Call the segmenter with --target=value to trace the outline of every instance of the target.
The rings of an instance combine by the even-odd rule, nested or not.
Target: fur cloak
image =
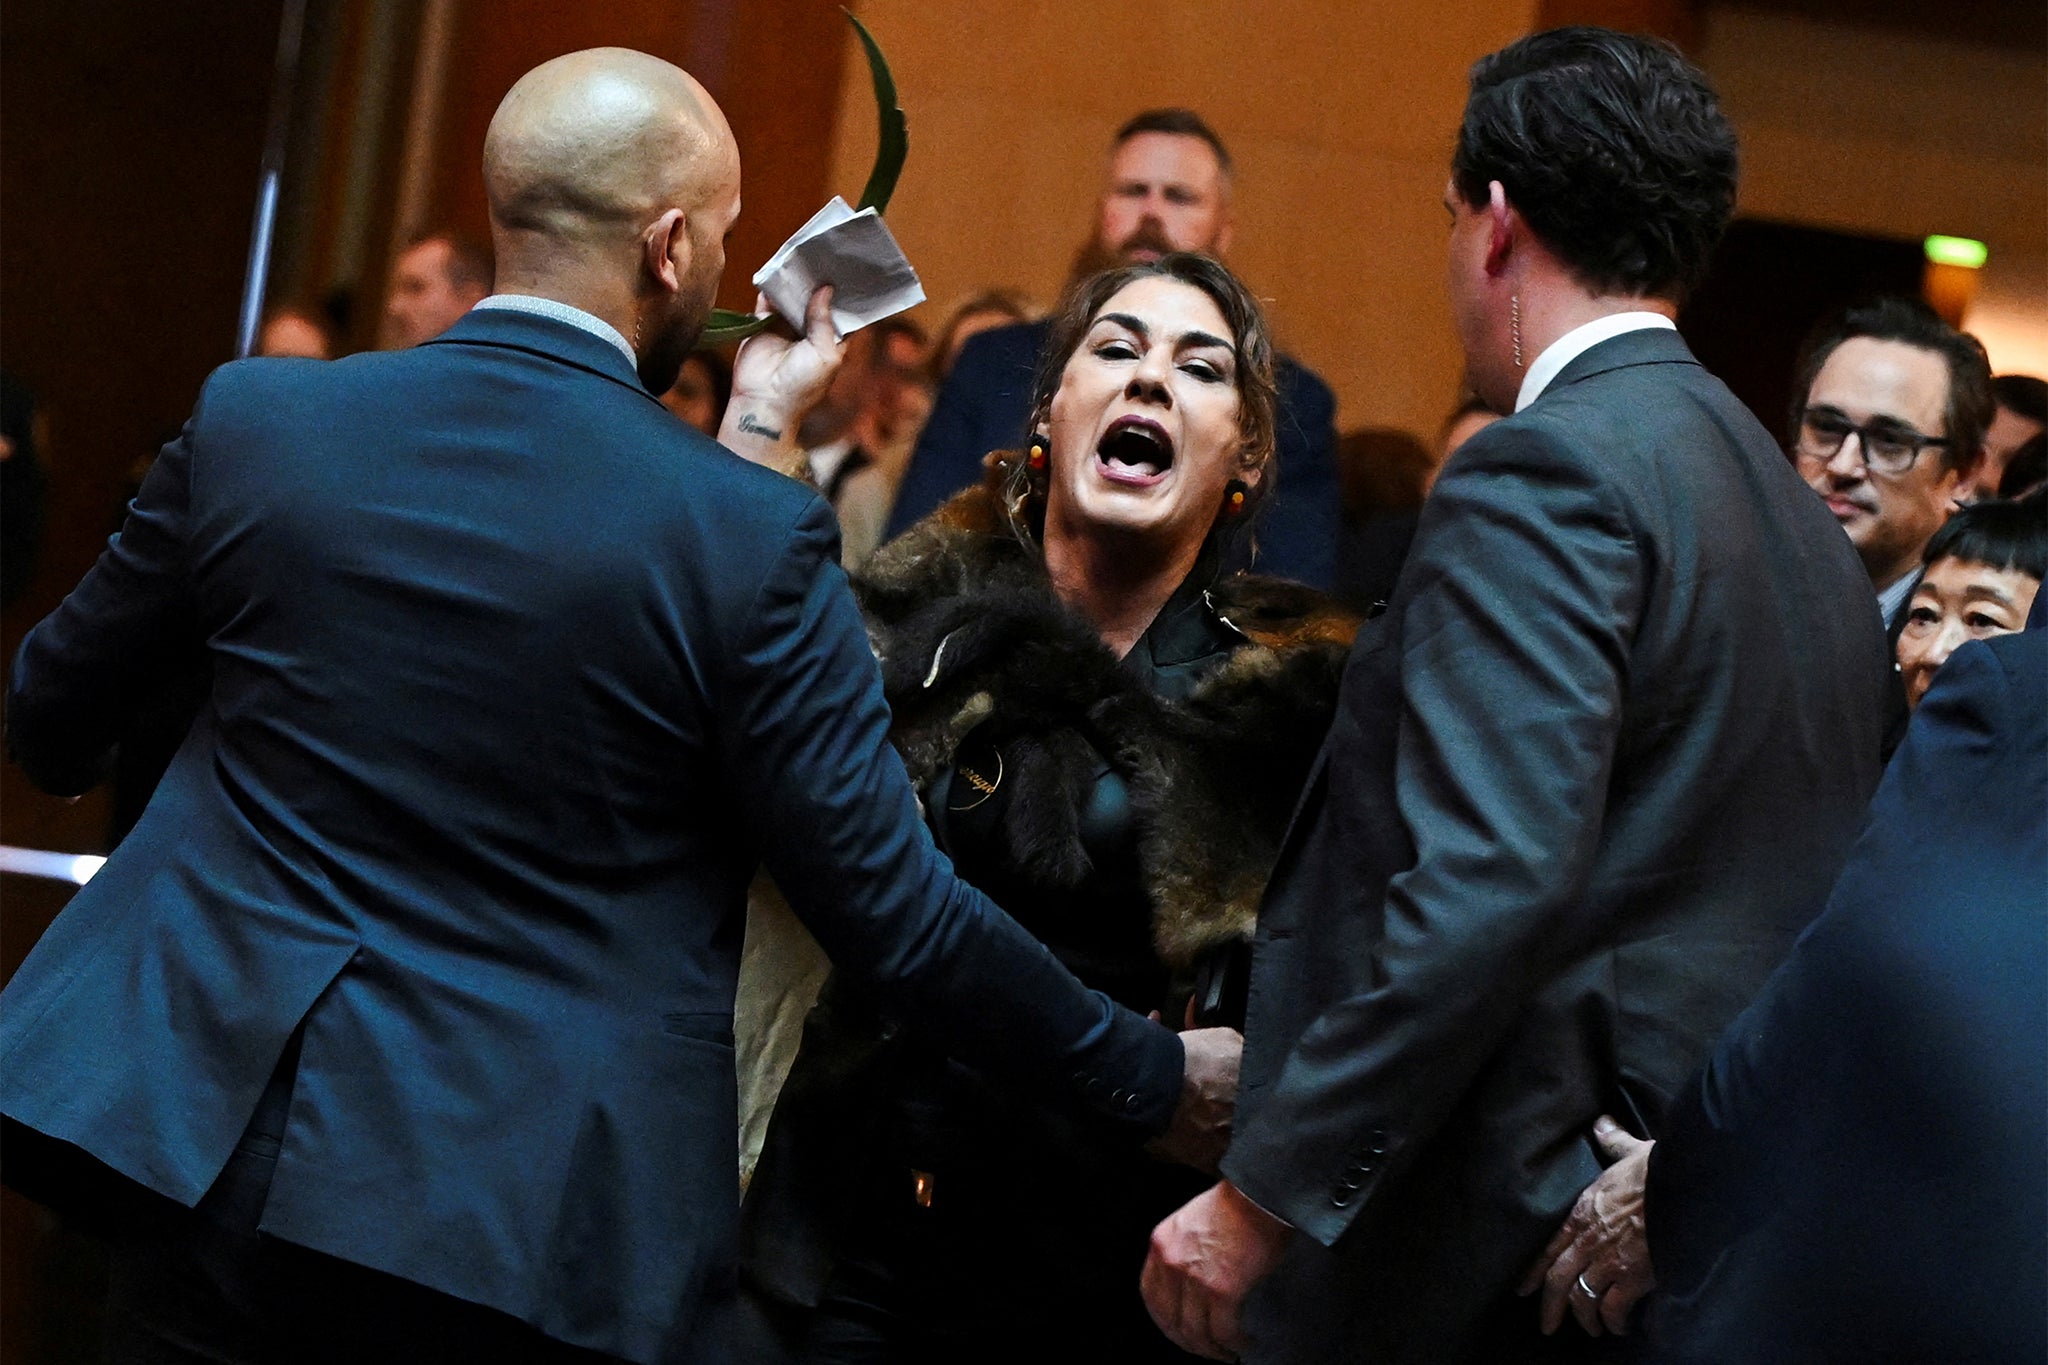
[[[1249,938],[1285,829],[1332,716],[1341,674],[1360,621],[1327,596],[1285,580],[1240,574],[1221,579],[1203,594],[1205,608],[1242,641],[1183,701],[1157,696],[1115,658],[1089,623],[1057,600],[1041,559],[1001,528],[999,506],[986,488],[964,492],[875,555],[855,581],[894,716],[892,735],[921,794],[978,727],[1003,748],[1012,789],[1003,850],[1020,870],[1054,887],[1079,885],[1093,870],[1079,828],[1100,755],[1124,778],[1133,799],[1141,873],[1151,902],[1153,945],[1164,963],[1182,973],[1210,949]]]

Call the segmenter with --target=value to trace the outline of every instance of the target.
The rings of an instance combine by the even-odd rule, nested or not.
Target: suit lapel
[[[1376,657],[1386,650],[1398,649],[1399,607],[1395,606],[1365,624],[1344,670],[1339,690],[1338,709],[1303,785],[1283,838],[1262,904],[1261,922],[1276,903],[1284,903],[1289,898],[1273,894],[1282,887],[1299,857],[1304,843],[1321,819],[1328,790],[1334,749],[1349,736],[1355,738],[1356,723],[1347,724],[1346,709],[1355,712],[1387,685],[1387,664]],[[1343,756],[1355,766],[1361,758],[1354,750]],[[1398,661],[1393,666],[1398,686]]]

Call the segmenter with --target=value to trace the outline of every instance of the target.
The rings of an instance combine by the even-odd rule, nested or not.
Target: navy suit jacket
[[[1910,1362],[2041,1361],[2048,1353],[2048,633],[2032,630],[1959,648],[1922,699],[1829,904],[1683,1092],[1652,1155],[1645,1216],[1660,1287],[1650,1306],[1655,1359],[1733,1365],[1779,1361]]]
[[[1027,438],[1035,370],[1052,328],[1050,319],[992,329],[968,339],[941,389],[898,491],[885,534],[895,537],[957,492],[981,480],[982,460],[992,450],[1019,448]],[[1256,529],[1259,571],[1297,580],[1328,590],[1334,587],[1342,506],[1336,464],[1335,399],[1321,378],[1285,356],[1276,358],[1277,404],[1276,493],[1261,510]]]
[[[215,372],[182,436],[163,452],[105,557],[19,651],[8,700],[12,751],[38,783],[67,794],[98,779],[121,723],[193,639],[211,656],[212,693],[139,824],[37,945],[0,1000],[0,1112],[188,1206],[213,1184],[294,1033],[304,1038],[263,1231],[512,1314],[561,1339],[638,1361],[715,1359],[737,1209],[732,1011],[747,882],[762,859],[835,961],[884,985],[964,1046],[1148,1133],[1165,1126],[1177,1096],[1180,1056],[1173,1036],[1087,991],[935,852],[887,733],[888,713],[825,502],[797,483],[739,459],[668,415],[613,346],[556,320],[483,310],[421,348],[334,361],[250,360]]]
[[[1822,905],[1877,781],[1883,631],[1854,551],[1754,417],[1667,329],[1609,338],[1576,356],[1531,407],[1480,432],[1445,464],[1386,612],[1359,635],[1328,737],[1267,890],[1256,937],[1237,1130],[1222,1169],[1249,1197],[1299,1228],[1287,1260],[1248,1307],[1257,1360],[1414,1362],[1518,1360],[1539,1346],[1534,1309],[1511,1290],[1598,1168],[1588,1134],[1603,1111],[1655,1134],[1670,1098]]]

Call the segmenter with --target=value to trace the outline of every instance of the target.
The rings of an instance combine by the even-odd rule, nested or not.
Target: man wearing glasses
[[[1824,500],[1857,549],[1878,599],[1893,652],[1927,543],[1970,490],[1993,409],[1988,359],[1978,340],[1947,325],[1923,302],[1886,298],[1849,309],[1821,328],[1806,352],[1795,393],[1790,450],[1802,477]],[[1887,729],[1885,755],[1895,747],[1907,717],[1903,687],[1898,685]]]

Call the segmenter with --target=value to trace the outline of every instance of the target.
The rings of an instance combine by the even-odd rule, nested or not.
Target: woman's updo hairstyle
[[[1033,431],[1047,421],[1066,366],[1109,301],[1130,284],[1157,276],[1196,288],[1217,305],[1234,339],[1238,421],[1243,440],[1241,468],[1263,472],[1247,499],[1247,513],[1272,494],[1275,476],[1276,385],[1272,344],[1260,303],[1241,282],[1217,259],[1201,253],[1174,252],[1154,260],[1115,267],[1083,279],[1069,290],[1053,317],[1052,328],[1036,369],[1031,421]],[[1035,544],[1044,526],[1046,479],[1030,470],[1025,459],[1010,460],[1002,488],[1012,530],[1028,544]],[[1237,518],[1238,525],[1251,521],[1248,515]]]

